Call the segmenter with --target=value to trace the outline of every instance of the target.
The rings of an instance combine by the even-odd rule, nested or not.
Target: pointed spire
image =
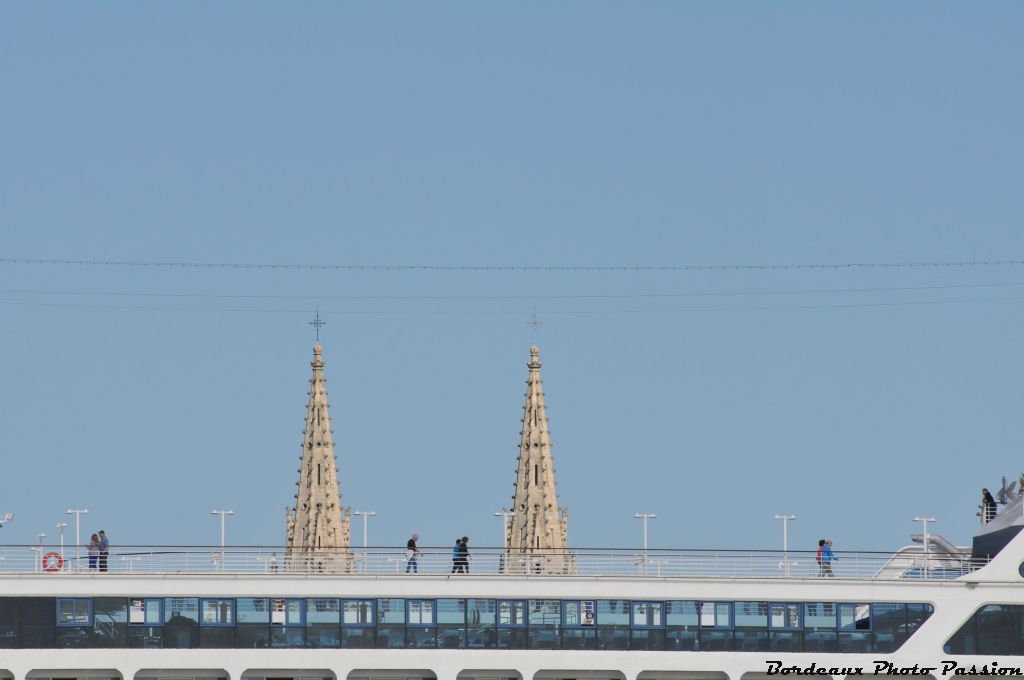
[[[315,567],[326,571],[326,564],[334,564],[331,570],[338,571],[336,557],[347,557],[350,537],[350,509],[342,507],[324,371],[323,350],[318,342],[313,349],[312,372],[307,410],[295,508],[288,510],[286,521],[286,540],[288,559],[297,568]]]
[[[562,571],[568,568],[565,553],[567,542],[567,508],[559,509],[550,437],[540,370],[539,348],[532,344],[530,351],[529,371],[523,414],[517,473],[512,508],[515,513],[510,524],[508,540],[511,569],[529,562],[531,569],[555,570]]]

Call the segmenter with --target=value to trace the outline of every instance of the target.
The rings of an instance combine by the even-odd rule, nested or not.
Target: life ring
[[[61,571],[64,563],[63,559],[59,553],[51,551],[46,554],[42,557],[42,567],[45,572],[56,572]]]

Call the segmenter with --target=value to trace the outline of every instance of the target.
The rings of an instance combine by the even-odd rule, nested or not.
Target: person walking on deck
[[[406,573],[418,573],[417,556],[422,553],[417,547],[418,534],[414,533],[408,541],[407,544],[407,564]]]
[[[982,501],[984,524],[987,524],[993,520],[997,513],[997,505],[995,500],[987,488],[982,488]]]
[[[821,557],[821,575],[827,577],[835,577],[830,564],[835,560],[839,560],[834,555],[832,548],[832,540],[828,539],[822,548]]]

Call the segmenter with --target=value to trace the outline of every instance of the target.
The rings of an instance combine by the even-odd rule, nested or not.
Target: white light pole
[[[374,511],[356,511],[352,513],[357,516],[362,516],[364,528],[363,534],[364,562],[364,573],[368,571],[368,519],[378,514]]]
[[[657,518],[656,513],[635,513],[633,518],[642,519],[643,521],[643,573],[645,576],[647,572],[648,550],[648,520]]]
[[[934,517],[923,517],[917,516],[913,521],[918,522],[922,522],[923,526],[923,539],[925,560],[924,571],[924,577],[928,579],[929,571],[929,563],[930,553],[928,527],[928,523],[937,521]]]
[[[76,536],[75,571],[79,572],[81,567],[80,550],[81,546],[80,533],[80,518],[82,514],[88,514],[89,510],[83,508],[81,509],[70,509],[66,510],[66,514],[75,514],[76,518]]]
[[[498,571],[502,572],[506,571],[508,567],[510,544],[510,539],[509,520],[517,514],[514,510],[509,510],[503,507],[501,511],[493,513],[495,517],[502,516],[502,529],[503,533],[502,540],[502,545],[504,552],[503,563]]]
[[[783,554],[784,574],[786,577],[790,576],[790,567],[788,559],[788,521],[797,519],[797,515],[781,515],[775,514],[772,519],[782,520],[783,524]]]
[[[41,564],[42,560],[44,539],[48,536],[44,533],[37,534],[38,546],[35,550],[37,553],[36,567],[36,571],[43,569]]]
[[[211,510],[211,515],[220,515],[220,527],[221,531],[220,542],[221,551],[220,570],[224,571],[225,551],[225,517],[235,514],[233,510]]]
[[[68,527],[68,524],[65,522],[61,522],[55,525],[59,531],[60,541],[60,555],[63,563],[64,557],[64,529]]]

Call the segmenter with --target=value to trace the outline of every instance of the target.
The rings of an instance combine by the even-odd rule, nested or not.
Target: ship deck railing
[[[816,562],[816,551],[798,551],[715,549],[580,549],[519,553],[499,548],[473,548],[465,566],[455,561],[452,548],[422,548],[411,565],[406,548],[292,549],[270,546],[120,546],[112,548],[104,563],[102,556],[89,557],[86,546],[0,545],[0,575],[28,574],[104,575],[109,574],[260,574],[280,576],[324,575],[337,576],[406,576],[449,575],[457,578],[465,573],[498,577],[540,577],[563,576],[672,578],[687,577],[764,578],[828,578],[867,580],[915,579],[948,580],[974,572],[988,562],[963,555],[853,551],[839,551],[827,571]]]

